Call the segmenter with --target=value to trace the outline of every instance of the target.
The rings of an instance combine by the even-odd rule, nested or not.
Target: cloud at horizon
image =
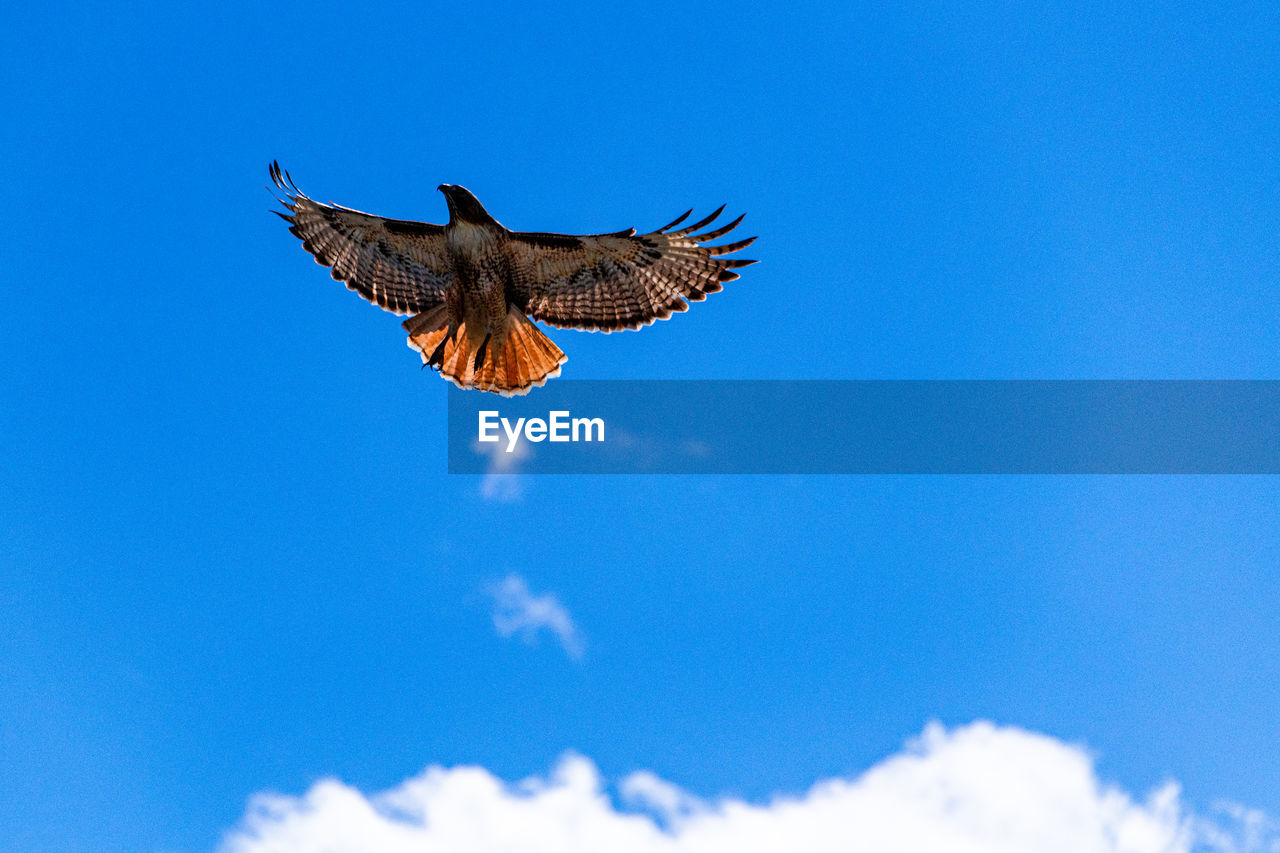
[[[1183,802],[1177,782],[1166,781],[1141,798],[1098,779],[1094,758],[1082,747],[1022,729],[981,721],[947,730],[935,722],[900,750],[857,777],[822,779],[801,795],[778,794],[758,805],[729,797],[705,801],[647,771],[636,772],[609,786],[589,758],[567,752],[548,775],[506,784],[483,767],[432,767],[392,788],[369,796],[332,778],[316,782],[304,795],[255,794],[241,823],[229,833],[218,853],[343,853],[375,849],[389,853],[436,851],[528,853],[608,850],[617,853],[682,853],[875,850],[879,853],[1024,853],[1273,853],[1280,850],[1280,829],[1264,815],[1236,806],[1223,806],[1215,819],[1192,813]]]

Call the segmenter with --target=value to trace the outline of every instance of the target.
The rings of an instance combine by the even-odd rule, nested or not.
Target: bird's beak
[[[442,184],[437,187],[437,191],[445,192],[446,190],[451,188],[451,185]]]

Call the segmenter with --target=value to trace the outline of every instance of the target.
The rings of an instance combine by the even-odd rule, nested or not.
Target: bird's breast
[[[495,248],[498,242],[498,235],[491,229],[487,227],[463,222],[457,222],[450,225],[448,231],[448,239],[450,250],[461,256],[476,259]]]

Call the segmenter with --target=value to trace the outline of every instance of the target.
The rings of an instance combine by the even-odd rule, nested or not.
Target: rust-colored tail
[[[408,345],[421,353],[422,361],[462,388],[474,388],[507,396],[520,395],[558,375],[567,356],[517,308],[509,307],[504,329],[488,334],[480,327],[463,322],[451,328],[444,305],[411,317],[402,324],[409,333]]]

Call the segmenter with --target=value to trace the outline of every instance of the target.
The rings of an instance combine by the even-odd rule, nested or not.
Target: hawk
[[[608,234],[578,235],[510,231],[493,218],[470,191],[460,186],[441,184],[450,218],[446,225],[385,218],[338,205],[317,202],[302,193],[275,161],[269,169],[272,181],[286,196],[278,200],[288,212],[275,211],[318,263],[331,268],[331,276],[389,312],[412,315],[404,323],[410,347],[420,352],[423,362],[457,385],[510,396],[524,393],[558,375],[566,355],[531,321],[536,320],[556,327],[608,332],[641,327],[687,309],[689,301],[700,301],[739,275],[732,271],[756,261],[719,257],[747,247],[756,237],[716,246],[702,245],[734,230],[743,217],[701,234],[725,210],[723,206],[695,224],[675,230],[693,211],[650,233],[637,235],[634,228]]]

